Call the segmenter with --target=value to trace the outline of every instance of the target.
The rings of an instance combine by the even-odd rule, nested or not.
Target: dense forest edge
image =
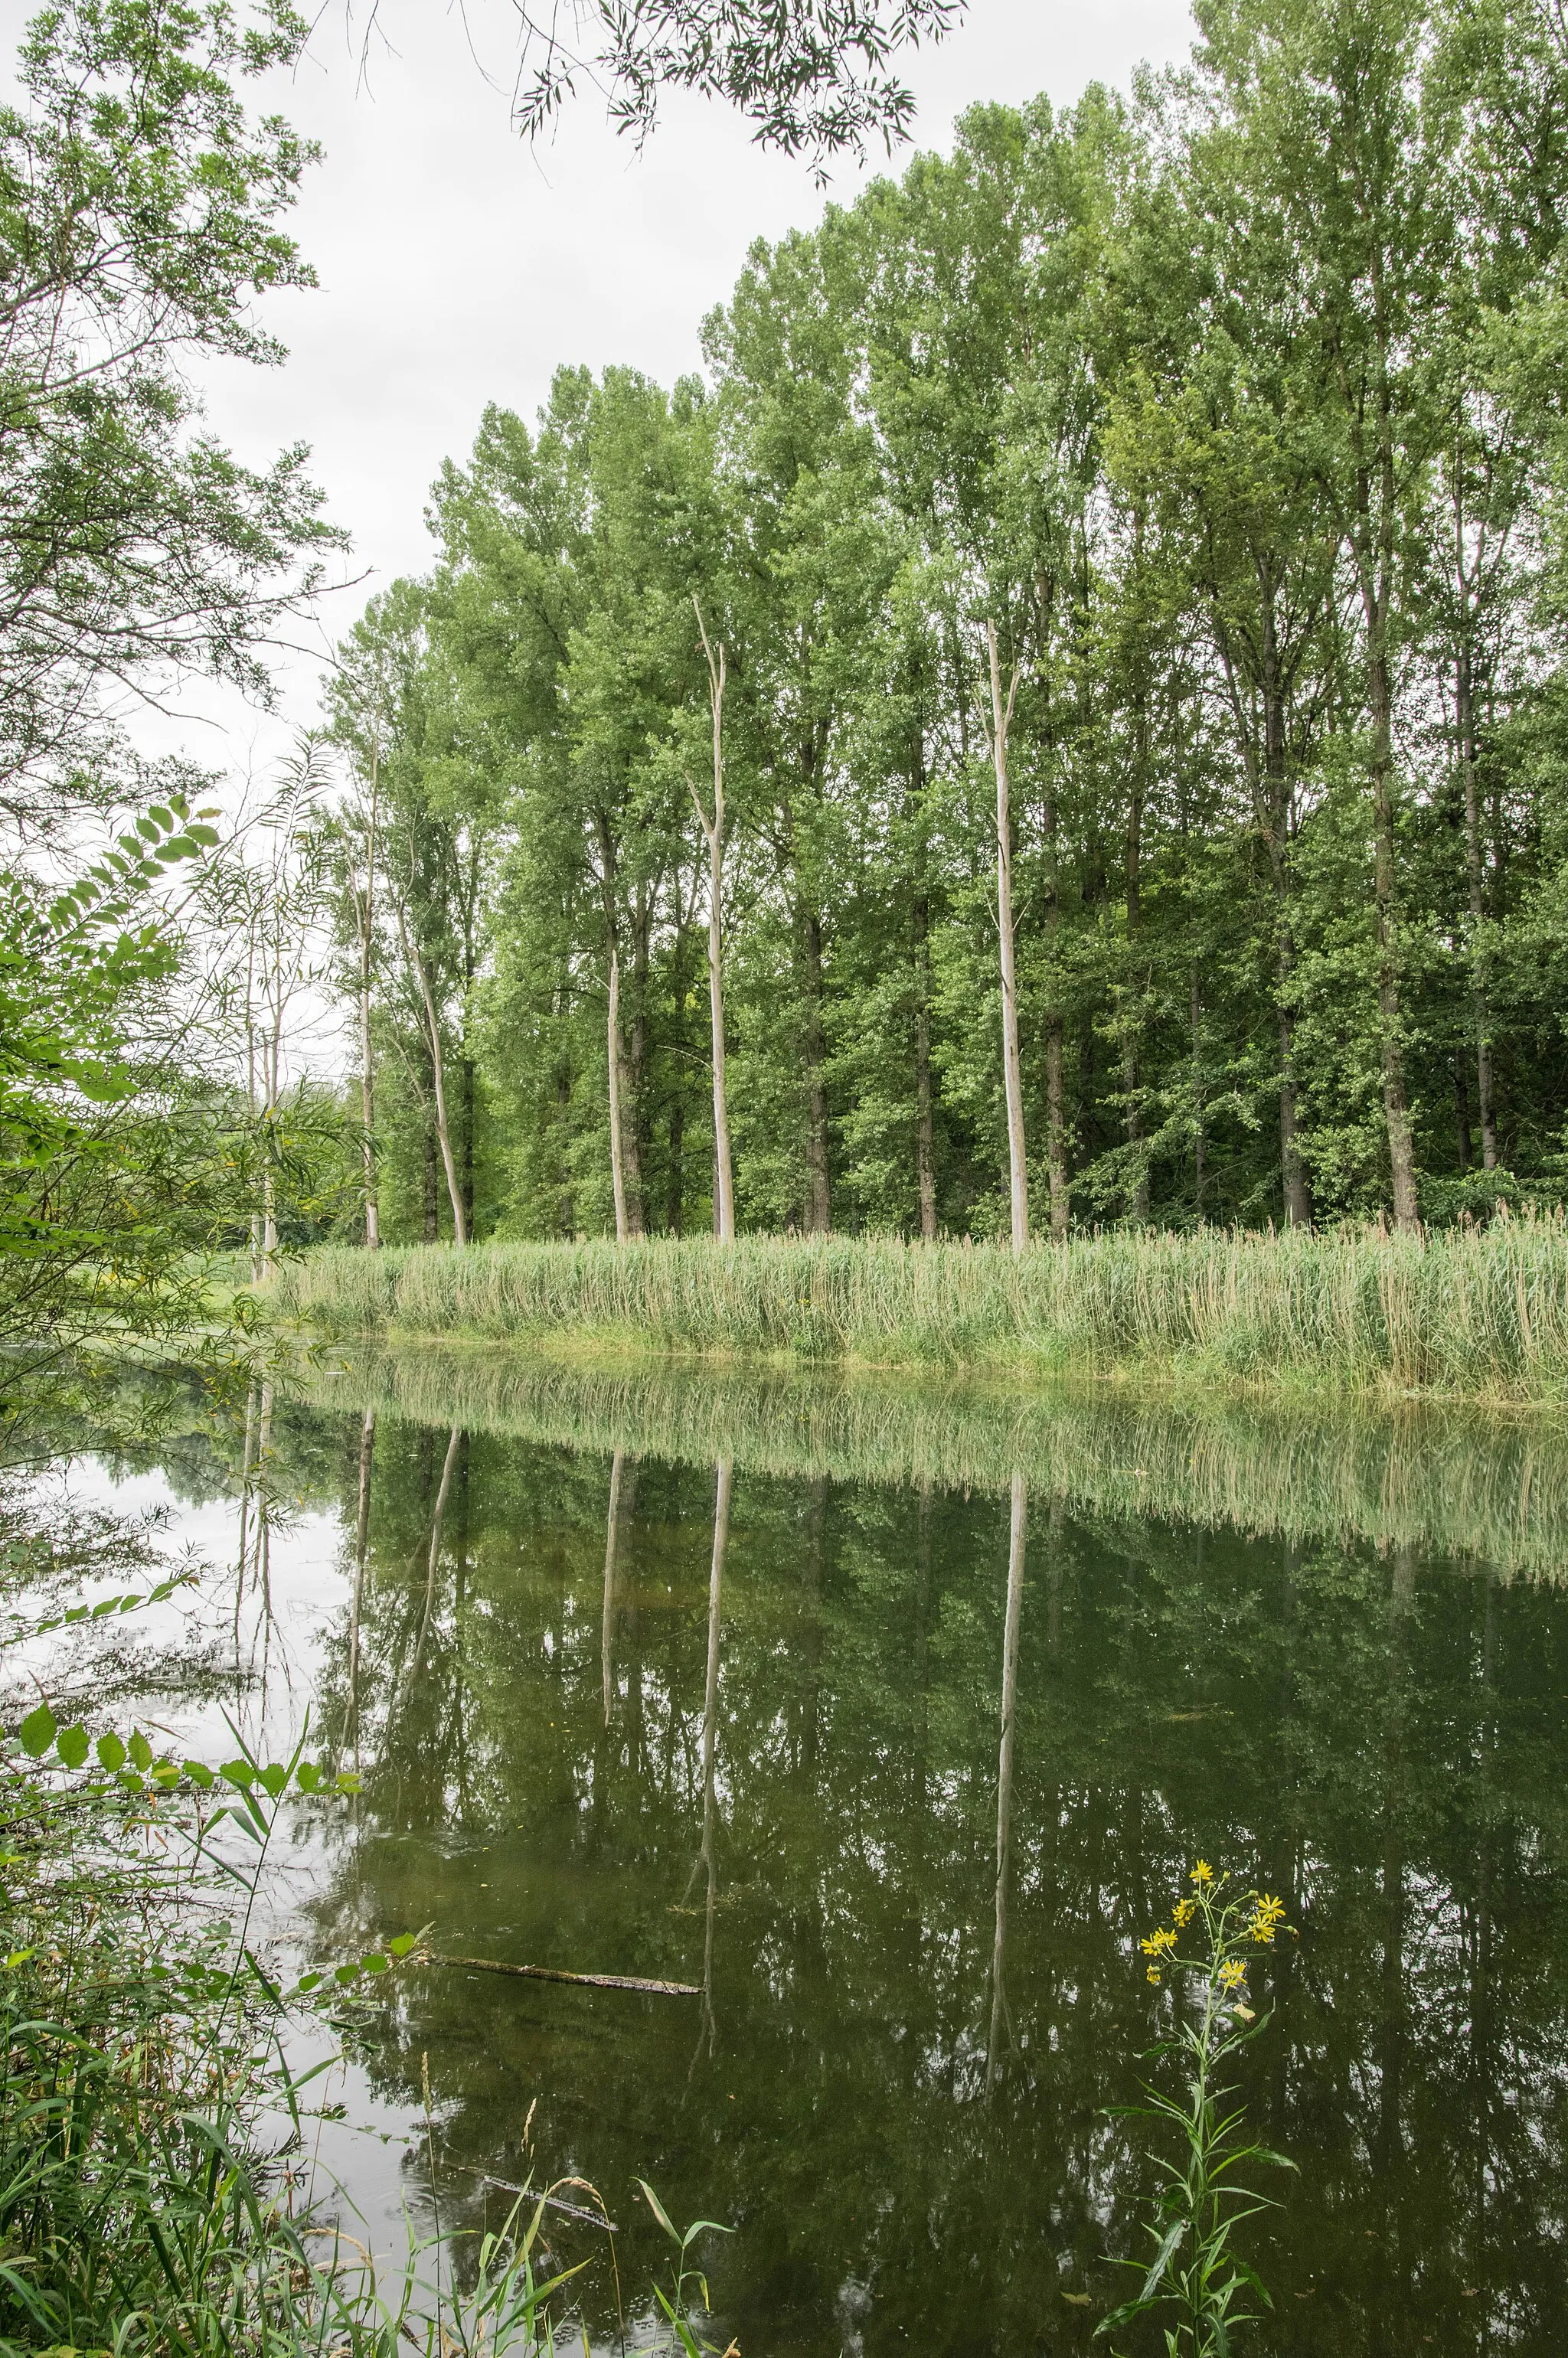
[[[594,1351],[919,1369],[970,1368],[1027,1385],[1066,1375],[1267,1390],[1316,1390],[1363,1397],[1415,1396],[1558,1405],[1568,1403],[1568,1233],[1561,1214],[1410,1236],[1377,1228],[1335,1231],[1115,1231],[1016,1254],[1006,1245],[905,1244],[897,1239],[745,1238],[721,1248],[707,1238],[364,1249],[324,1247],[278,1266],[262,1299],[278,1322],[339,1335],[467,1339],[571,1355]]]
[[[279,1213],[284,1242],[827,1232],[1061,1238],[1098,1226],[1442,1225],[1563,1195],[1565,769],[1562,224],[1567,188],[1560,36],[1533,9],[1202,7],[1191,65],[1078,101],[975,107],[952,142],[751,256],[730,298],[703,323],[704,370],[666,387],[631,367],[562,367],[535,421],[496,403],[432,488],[433,565],[373,598],[324,683],[321,789],[287,824],[297,915],[332,937],[317,966],[356,1032],[351,1083],[315,1103],[263,1087],[257,1111],[318,1153],[316,1181]],[[263,1043],[288,1019],[257,990]]]

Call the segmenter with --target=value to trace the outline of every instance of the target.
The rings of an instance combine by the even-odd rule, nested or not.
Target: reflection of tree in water
[[[431,1974],[406,1985],[376,2067],[390,2093],[411,2099],[429,2049],[445,2159],[523,2176],[522,2125],[535,2093],[540,2153],[600,2184],[626,2231],[623,2274],[657,2260],[628,2193],[640,2173],[678,2211],[729,2219],[741,2233],[707,2256],[726,2328],[768,2351],[910,2344],[1080,2349],[1088,2327],[1063,2290],[1110,2290],[1098,2255],[1130,2246],[1130,2206],[1148,2182],[1102,2107],[1130,2093],[1155,2016],[1128,1949],[1198,1854],[1260,1871],[1303,1931],[1272,1966],[1278,2019],[1254,2054],[1248,2093],[1259,2128],[1303,2165],[1265,2250],[1281,2352],[1469,2351],[1477,2333],[1545,2352],[1567,2293],[1562,2244],[1568,2086],[1568,1926],[1563,1907],[1564,1609],[1547,1594],[1338,1547],[1262,1542],[1041,1505],[1026,1564],[1023,1500],[779,1481],[417,1429],[383,1418],[375,1432],[359,1613],[342,1631],[330,1709],[364,1765],[359,1834],[325,1913],[373,1931],[437,1920],[455,1951],[703,1982],[712,2009]],[[363,1421],[341,1427],[344,1531],[356,1551]]]

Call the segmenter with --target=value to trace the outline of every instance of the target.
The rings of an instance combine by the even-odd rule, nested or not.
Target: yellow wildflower
[[[1141,1946],[1142,1952],[1152,1957],[1158,1957],[1164,1952],[1174,1948],[1176,1936],[1172,1929],[1161,1927],[1141,1942]]]
[[[1162,1976],[1158,1967],[1152,1965],[1146,1969],[1146,1979],[1149,1983],[1156,1985],[1161,1983]]]
[[[1213,1869],[1207,1862],[1200,1858],[1195,1864],[1190,1875],[1190,1878],[1195,1885],[1206,1886],[1213,1881]]]
[[[1196,1903],[1192,1900],[1184,1898],[1176,1903],[1173,1911],[1173,1920],[1177,1929],[1184,1928],[1195,1912]]]
[[[1255,1943],[1266,1945],[1271,1943],[1284,1918],[1284,1903],[1279,1898],[1264,1893],[1254,1894],[1255,1905],[1247,1928]]]
[[[1220,1965],[1218,1977],[1221,1986],[1228,1993],[1234,1991],[1244,1983],[1247,1970],[1244,1961],[1232,1959]]]

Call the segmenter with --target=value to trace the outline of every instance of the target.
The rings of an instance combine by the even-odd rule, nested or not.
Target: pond
[[[622,2298],[659,2265],[643,2179],[674,2215],[730,2227],[703,2240],[717,2345],[770,2353],[1087,2352],[1095,2320],[1126,2293],[1152,2180],[1148,2125],[1119,2115],[1170,2013],[1137,1948],[1201,1857],[1282,1896],[1296,1931],[1254,1976],[1269,2020],[1243,2075],[1251,2127],[1295,2164],[1247,2244],[1277,2303],[1254,2347],[1295,2353],[1558,2349],[1568,2277],[1568,1437],[1539,1422],[860,1383],[554,1368],[513,1358],[427,1354],[325,1367],[228,1424],[200,1420],[142,1459],[82,1465],[84,1495],[162,1502],[213,1563],[198,1677],[165,1722],[212,1723],[228,1640],[252,1724],[313,1729],[363,1778],[355,1804],[300,1816],[289,1864],[293,1937],[320,1953],[427,1924],[441,1954],[689,1984],[690,1996],[531,1983],[446,1964],[409,1971],[348,2079],[326,2149],[378,2240],[403,2213],[446,2234],[501,2217],[528,2169],[591,2182],[615,2217]],[[561,2208],[550,2215],[594,2351],[616,2347],[618,2283],[601,2236]]]

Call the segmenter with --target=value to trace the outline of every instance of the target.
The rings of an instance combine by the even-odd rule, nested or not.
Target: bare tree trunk
[[[633,1001],[623,1105],[622,1140],[629,1235],[639,1239],[646,1234],[647,1224],[642,1166],[645,1118],[644,1083],[647,1061],[647,986],[652,913],[644,889],[640,886],[632,918]]]
[[[444,1058],[439,1038],[439,1028],[422,956],[419,960],[419,978],[430,1031],[432,1079],[435,1109],[436,1133],[452,1212],[455,1244],[464,1248],[469,1240],[468,1223],[453,1152],[446,1100]]]
[[[732,1167],[728,1119],[722,963],[722,885],[726,817],[722,731],[722,712],[727,674],[727,654],[721,642],[716,651],[708,640],[698,602],[693,597],[709,671],[712,730],[713,808],[711,820],[689,777],[687,783],[708,848],[709,866],[708,947],[715,1176],[715,1225],[719,1242],[733,1242],[735,1234]]]
[[[1014,1765],[1018,1660],[1027,1525],[1027,1485],[1023,1474],[1015,1471],[1011,1483],[1009,1572],[1004,1631],[999,1769],[991,2017],[987,2055],[986,2089],[988,2099],[993,2087],[1003,2031],[1011,2029],[1005,1992],[1005,1959],[1011,1849],[1011,1822]]]
[[[1380,622],[1371,630],[1368,678],[1372,723],[1372,772],[1374,833],[1374,889],[1378,956],[1378,992],[1383,1087],[1395,1225],[1400,1230],[1412,1230],[1420,1225],[1411,1124],[1405,1086],[1401,1003],[1398,961],[1391,693],[1384,633]]]
[[[1368,284],[1376,343],[1375,388],[1370,405],[1371,445],[1361,445],[1357,471],[1354,516],[1346,535],[1347,552],[1354,562],[1365,628],[1366,693],[1370,724],[1377,986],[1380,1057],[1395,1226],[1404,1232],[1420,1227],[1413,1141],[1404,1071],[1395,830],[1395,761],[1393,744],[1393,681],[1390,648],[1390,626],[1397,570],[1399,533],[1397,434],[1390,378],[1392,331],[1383,301],[1383,255],[1375,249],[1369,256]],[[1358,438],[1366,429],[1365,391],[1355,395],[1354,427]]]
[[[1281,1010],[1279,1019],[1281,1077],[1279,1097],[1279,1119],[1284,1218],[1287,1226],[1309,1228],[1313,1225],[1312,1204],[1299,1140],[1296,1087],[1293,1073],[1293,1025],[1288,1013]]]
[[[1141,828],[1148,760],[1148,719],[1141,691],[1135,723],[1135,750],[1126,840],[1126,893],[1130,1008],[1123,1039],[1122,1060],[1126,1108],[1124,1119],[1125,1137],[1135,1162],[1129,1205],[1135,1223],[1147,1225],[1150,1212],[1150,1183],[1147,1159],[1141,1152],[1143,1131],[1139,1049],[1141,1026],[1136,1010],[1140,992],[1140,979],[1136,964],[1137,946],[1141,932]]]
[[[471,1238],[474,1230],[475,1180],[475,1061],[465,1050],[459,1062],[460,1137],[460,1176],[467,1234]]]
[[[1057,967],[1060,930],[1059,823],[1054,788],[1048,784],[1044,819],[1047,858],[1047,935],[1051,963],[1051,1003],[1046,1027],[1047,1155],[1051,1236],[1054,1243],[1065,1243],[1069,1228],[1070,1205],[1066,1162],[1066,1130],[1065,1085],[1065,1027],[1057,998],[1059,984]]]
[[[610,952],[607,1054],[607,1075],[611,1170],[617,1242],[626,1243],[629,1233],[624,1172],[621,1085],[622,1068],[619,955],[612,940]]]
[[[368,994],[362,1010],[362,1094],[364,1240],[367,1249],[377,1249],[380,1245],[378,1190],[374,1149],[374,1083],[371,1057]]]
[[[433,1117],[427,1103],[422,1135],[422,1240],[428,1244],[439,1241],[438,1178],[438,1160]]]
[[[1463,779],[1468,906],[1473,936],[1485,918],[1484,871],[1479,805],[1474,692],[1469,645],[1462,640],[1457,656],[1455,713]],[[1476,955],[1473,938],[1471,952],[1471,997],[1476,1042],[1478,1112],[1481,1132],[1483,1168],[1490,1173],[1498,1163],[1493,1072],[1488,1012],[1477,972]]]
[[[822,1010],[823,980],[821,919],[815,906],[806,906],[801,914],[802,949],[806,1000],[806,1052],[807,1119],[806,1145],[806,1187],[804,1225],[807,1234],[827,1234],[831,1227],[827,1141],[827,1112],[825,1074],[827,1050]]]
[[[406,951],[417,980],[425,1012],[435,1111],[436,1136],[441,1158],[453,1218],[454,1240],[460,1248],[468,1245],[469,1233],[447,1111],[444,1056],[440,1038],[440,1028],[428,974],[422,950],[411,940],[401,907],[398,915]]]
[[[1008,759],[1008,739],[1020,675],[1014,666],[1004,701],[995,622],[988,618],[987,632],[992,711],[991,744],[997,792],[998,906],[1002,1005],[1004,1081],[1008,1127],[1011,1242],[1014,1252],[1023,1251],[1029,1240],[1026,1158],[1019,1039],[1015,950],[1011,880],[1011,838]]]
[[[1197,965],[1195,960],[1190,967],[1190,1031],[1193,1068],[1194,1121],[1195,1203],[1199,1220],[1203,1217],[1206,1180],[1206,1104],[1201,1065],[1202,1045],[1202,1011]]]
[[[930,979],[929,903],[923,890],[917,896],[914,906],[915,988],[914,1071],[916,1092],[916,1179],[922,1241],[935,1242],[937,1233],[935,1163],[934,1097],[930,1046]]]
[[[360,1019],[362,1063],[362,1092],[364,1238],[367,1249],[375,1249],[380,1246],[378,1190],[374,1141],[374,1073],[372,1023],[372,968],[378,816],[378,757],[373,741],[372,748],[372,795],[368,835],[366,882],[361,930]]]
[[[1289,859],[1292,795],[1286,719],[1287,690],[1278,633],[1275,585],[1267,575],[1263,580],[1261,658],[1258,682],[1263,708],[1262,762],[1260,769],[1254,737],[1243,727],[1242,742],[1258,821],[1269,857],[1275,901],[1276,1004],[1280,1051],[1279,1120],[1283,1220],[1287,1227],[1311,1228],[1314,1219],[1311,1195],[1299,1141],[1298,1098],[1293,1062],[1293,1018],[1287,1000],[1294,966]],[[1239,698],[1232,697],[1239,719],[1242,708]]]

